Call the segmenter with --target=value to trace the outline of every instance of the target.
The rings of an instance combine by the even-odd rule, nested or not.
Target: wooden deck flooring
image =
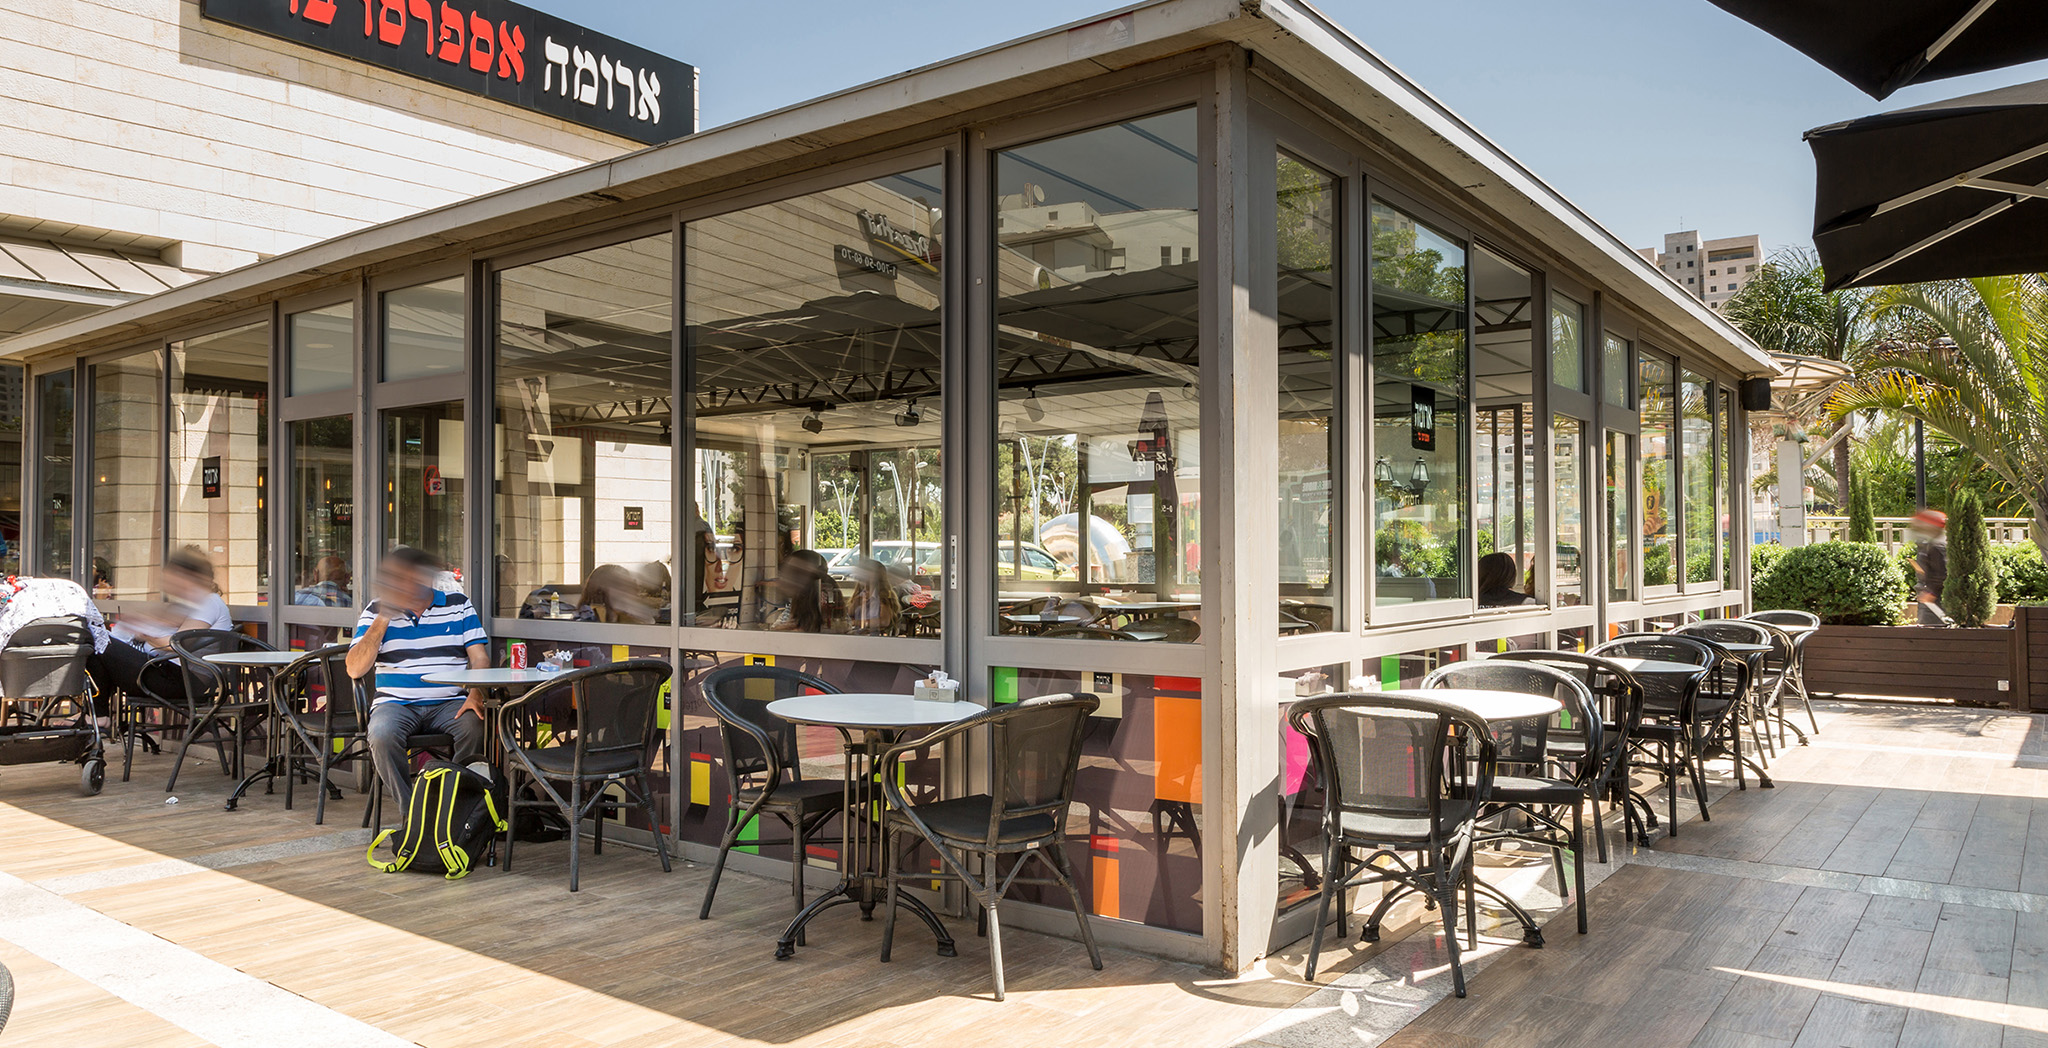
[[[2048,1047],[2048,722],[1965,711],[1871,707],[1826,711],[1818,745],[1785,753],[1771,768],[1780,788],[1723,795],[1705,822],[1596,872],[1590,936],[1555,922],[1543,951],[1496,943],[1481,952],[1466,1000],[1442,999],[1448,980],[1433,933],[1413,912],[1379,944],[1327,946],[1320,986],[1301,982],[1299,947],[1236,978],[1112,949],[1094,973],[1077,943],[1025,933],[1006,933],[1011,999],[989,1001],[985,955],[968,922],[951,921],[962,956],[937,958],[920,931],[905,931],[892,965],[876,963],[879,928],[835,910],[793,962],[774,962],[772,941],[788,909],[785,883],[729,873],[712,922],[695,919],[708,868],[682,864],[665,876],[646,852],[585,853],[583,892],[568,894],[562,845],[523,847],[515,873],[485,870],[465,882],[376,874],[363,865],[353,796],[322,827],[260,795],[232,815],[218,810],[226,782],[201,764],[166,806],[157,759],[97,799],[77,796],[72,768],[0,768],[0,960],[15,973],[20,995],[5,1046],[252,1045],[594,1046],[715,1045],[886,1046],[935,1044],[1524,1046],[1600,1044],[1726,1048],[1948,1045]]]

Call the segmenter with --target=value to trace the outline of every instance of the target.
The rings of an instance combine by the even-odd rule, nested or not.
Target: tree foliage
[[[1997,582],[1989,554],[1989,541],[1981,505],[1973,494],[1965,493],[1958,500],[1947,524],[1947,575],[1940,601],[1941,607],[1960,625],[1968,627],[1981,626],[1991,618],[1998,601]]]
[[[1834,541],[1787,549],[1753,586],[1753,604],[1758,610],[1793,609],[1813,612],[1825,623],[1856,625],[1895,625],[1910,591],[1896,560],[1879,545]]]
[[[1853,480],[1849,502],[1848,539],[1853,542],[1869,543],[1877,541],[1876,527],[1868,483]]]

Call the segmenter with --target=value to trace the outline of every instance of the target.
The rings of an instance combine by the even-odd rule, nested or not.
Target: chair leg
[[[994,998],[998,1001],[1005,1000],[1004,972],[1002,958],[999,916],[997,911],[998,901],[992,889],[985,905],[991,966],[994,985]]]
[[[520,771],[508,761],[507,778],[507,807],[506,820],[507,824],[501,870],[509,874],[512,861],[517,811],[520,807]]]
[[[1324,850],[1324,881],[1318,895],[1316,919],[1312,936],[1311,949],[1305,968],[1304,979],[1313,983],[1320,950],[1329,916],[1332,892],[1340,892],[1344,879],[1338,872],[1339,862],[1336,857],[1337,849],[1331,841],[1326,840]]]
[[[664,873],[672,872],[671,860],[665,846],[665,834],[652,806],[652,791],[648,781],[648,775],[644,770],[639,780],[641,789],[640,798],[641,806],[649,821],[655,840],[656,851]]]
[[[700,920],[708,919],[715,895],[729,851],[735,842],[739,826],[740,811],[736,808],[729,806],[727,810],[727,825],[716,854],[711,875],[700,910]]]
[[[123,703],[124,741],[124,754],[121,781],[125,783],[130,780],[135,744],[136,729],[132,721],[133,715]]]
[[[1449,959],[1449,966],[1453,974],[1454,992],[1458,998],[1466,997],[1466,988],[1457,938],[1457,895],[1456,880],[1452,879],[1450,887],[1440,888],[1437,893],[1441,917],[1444,929],[1444,939]]]
[[[582,809],[582,783],[580,779],[572,779],[570,783],[570,810],[567,814],[571,832],[570,879],[570,892],[576,892],[579,887],[580,859],[580,828]]]
[[[173,768],[165,789],[166,793],[173,792],[182,767],[183,762],[194,738],[208,727],[215,720],[210,713],[199,719],[196,723],[188,720],[187,730],[174,760]],[[221,758],[225,767],[226,754],[222,751]],[[215,740],[218,747],[218,735]]]
[[[1583,839],[1584,829],[1581,806],[1575,804],[1573,808],[1572,848],[1578,928],[1579,934],[1586,934],[1588,929],[1587,921]],[[1600,831],[1596,820],[1595,831]]]
[[[324,825],[324,810],[328,789],[328,776],[332,765],[333,747],[331,741],[322,745],[318,768],[318,776],[315,784],[317,792],[315,825]]]
[[[373,819],[375,823],[374,830],[381,830],[382,777],[374,773],[373,768],[372,783],[369,800],[365,807],[362,822],[363,828],[372,828]]]
[[[880,959],[884,963],[890,962],[897,910],[898,875],[896,858],[894,853],[895,833],[884,826],[879,835],[881,869],[885,899],[884,918]]]

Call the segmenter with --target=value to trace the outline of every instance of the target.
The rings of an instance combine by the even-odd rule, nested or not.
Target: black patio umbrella
[[[1808,56],[1875,98],[1884,99],[1901,87],[2048,58],[2048,17],[2037,0],[1711,0],[1715,5],[1760,28]]]
[[[2048,81],[2040,81],[1825,126],[1806,133],[1817,167],[1815,239],[1830,289],[2048,270]]]

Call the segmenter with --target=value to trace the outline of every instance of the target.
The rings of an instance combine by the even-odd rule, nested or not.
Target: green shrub
[[[1753,586],[1753,604],[1758,610],[1795,609],[1815,613],[1824,623],[1862,625],[1895,625],[1909,591],[1896,560],[1879,545],[1833,541],[1787,549]]]
[[[1868,482],[1852,482],[1848,518],[1848,538],[1850,542],[1869,543],[1878,541]]]
[[[1981,503],[1973,492],[1964,491],[1956,499],[1948,521],[1947,578],[1940,600],[1941,607],[1960,625],[1967,627],[1982,626],[1994,613],[1998,600],[1997,578],[1989,553],[1989,537],[1984,523]]]
[[[1917,544],[1909,541],[1901,545],[1893,555],[1896,560],[1908,587],[1909,600],[1916,586],[1918,575],[1916,568],[1916,558]]]
[[[2031,542],[1993,544],[1991,548],[1991,560],[1995,570],[2000,600],[2006,603],[2021,604],[2035,604],[2048,603],[2048,563],[2044,563],[2039,547]]]
[[[1772,568],[1785,554],[1788,548],[1778,543],[1759,543],[1752,546],[1750,551],[1751,567],[1751,580],[1753,585],[1761,582],[1770,572]]]

